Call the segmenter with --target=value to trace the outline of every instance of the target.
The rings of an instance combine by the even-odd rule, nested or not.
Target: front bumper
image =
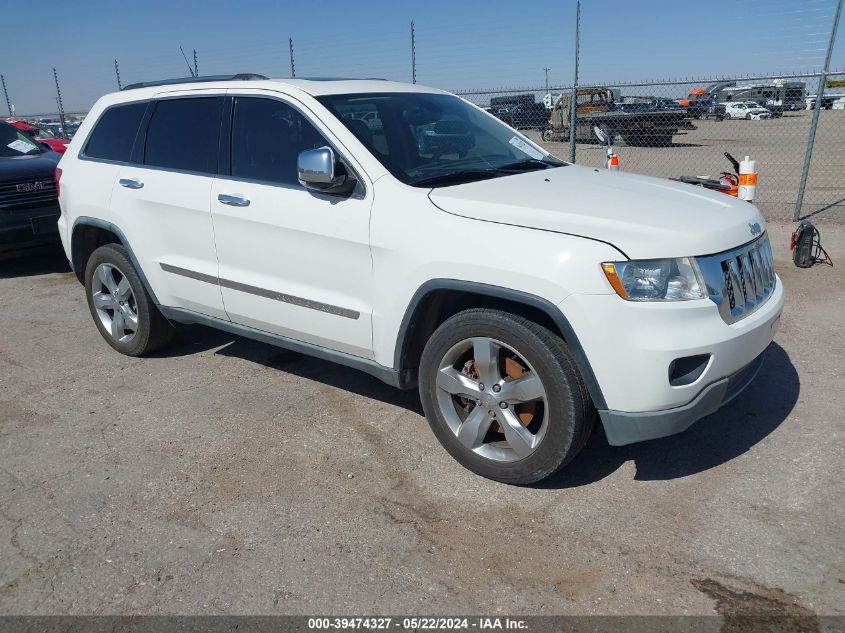
[[[667,303],[627,302],[615,295],[571,295],[559,305],[575,331],[598,384],[604,403],[599,412],[611,444],[624,444],[660,437],[683,431],[697,420],[717,410],[751,381],[762,363],[762,355],[774,338],[784,301],[783,285],[777,277],[775,285],[766,301],[748,316],[733,323],[726,323],[720,316],[717,305],[709,299]],[[673,363],[688,357],[706,358],[697,371],[685,380],[673,380]]]
[[[43,207],[38,207],[20,211],[4,211],[0,216],[0,258],[15,257],[37,248],[59,243],[59,234],[57,222],[60,216],[60,210],[57,204]]]
[[[702,418],[715,412],[738,395],[753,381],[763,364],[765,356],[765,351],[748,365],[733,375],[722,379],[708,385],[689,404],[662,411],[631,413],[608,410],[600,411],[600,416],[609,444],[619,446],[647,440],[665,437],[682,432]]]

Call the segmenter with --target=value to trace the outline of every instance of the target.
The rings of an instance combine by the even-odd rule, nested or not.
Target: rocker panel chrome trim
[[[360,312],[346,308],[274,291],[213,276],[165,263],[160,263],[160,267],[166,272],[183,276],[207,283],[218,284],[223,287],[301,307],[351,319],[356,320],[360,317]]]

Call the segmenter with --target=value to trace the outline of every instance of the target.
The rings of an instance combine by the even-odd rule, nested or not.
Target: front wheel
[[[419,385],[422,404],[432,430],[446,450],[462,465],[481,476],[509,484],[531,484],[550,476],[569,463],[584,445],[592,429],[595,413],[580,374],[564,341],[548,330],[522,317],[491,309],[472,309],[460,313],[445,321],[429,339],[421,358]]]
[[[746,120],[751,120],[752,118],[751,114],[747,114],[745,117]]]

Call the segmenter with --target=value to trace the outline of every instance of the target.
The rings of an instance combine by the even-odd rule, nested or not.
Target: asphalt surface
[[[788,263],[788,226],[771,226],[778,269],[789,293],[779,332],[760,377],[738,400],[679,436],[622,448],[609,447],[598,433],[563,474],[537,488],[510,487],[479,478],[457,465],[432,437],[415,394],[396,391],[363,374],[200,327],[184,328],[175,346],[152,358],[132,359],[117,354],[100,339],[87,310],[82,290],[59,256],[39,256],[0,267],[0,614],[371,614],[375,613],[642,614],[730,614],[742,609],[803,616],[845,614],[843,400],[845,297],[845,226],[826,227],[823,239],[837,266],[799,270]]]

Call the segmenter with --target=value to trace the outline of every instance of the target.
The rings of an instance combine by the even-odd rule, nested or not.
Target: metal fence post
[[[805,156],[793,218],[793,221],[798,221],[801,215],[804,197],[812,156],[816,132],[828,73],[830,69],[830,62],[843,6],[843,0],[839,0],[835,14],[823,70],[819,78],[818,86],[808,138]]]
[[[292,36],[289,40],[290,68],[291,66],[291,78],[295,78],[294,52]]]
[[[415,38],[415,25],[413,19],[411,22],[411,61],[412,79],[412,83],[415,84],[416,82],[416,61]]]
[[[5,79],[3,75],[0,75],[0,82],[2,82],[2,86],[4,93],[6,102],[10,117],[13,116],[13,112],[5,82]]]
[[[569,118],[570,131],[569,138],[569,162],[574,163],[576,159],[576,154],[577,94],[578,78],[579,56],[580,15],[580,0],[576,0],[576,19],[575,42],[575,57],[574,80],[571,96]]]
[[[53,68],[54,78],[56,86],[57,92],[57,104],[59,109],[60,121],[62,132],[63,138],[67,139],[68,137],[66,126],[65,117],[60,89],[58,79],[56,68]]]

